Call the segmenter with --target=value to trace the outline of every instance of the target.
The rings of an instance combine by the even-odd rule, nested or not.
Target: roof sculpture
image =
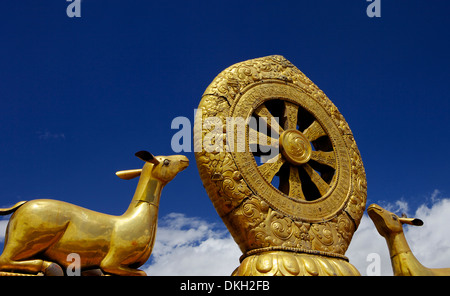
[[[205,188],[215,208],[243,253],[240,259],[241,264],[232,275],[359,275],[358,270],[349,263],[345,253],[358,226],[365,209],[367,185],[365,172],[359,151],[347,122],[329,98],[307,77],[283,56],[275,55],[246,61],[231,66],[220,73],[205,90],[198,108],[194,128],[194,148],[198,169]]]

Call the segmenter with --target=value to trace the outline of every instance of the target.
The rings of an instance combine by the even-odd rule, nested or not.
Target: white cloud
[[[63,133],[52,133],[46,130],[45,132],[39,131],[37,132],[38,138],[42,140],[57,139],[65,139],[65,134]]]
[[[409,214],[409,206],[408,202],[403,199],[399,200],[398,200],[393,203],[381,204],[379,205],[381,206],[387,210],[394,213],[397,213],[404,214],[402,213]]]
[[[350,244],[349,248],[346,253],[350,263],[356,267],[362,275],[367,275],[366,270],[372,261],[373,260],[367,261],[369,254],[373,253],[378,254],[381,260],[380,265],[381,270],[380,271],[381,275],[393,275],[389,256],[389,252],[384,238],[379,235],[371,219],[365,214],[362,219],[357,231],[355,233]]]
[[[425,266],[435,268],[450,267],[450,228],[448,227],[450,210],[450,199],[436,200],[430,208],[425,205],[420,206],[415,213],[415,217],[422,219],[425,224],[421,227],[417,227],[409,226],[405,234],[412,250],[420,262]]]
[[[146,265],[146,270],[149,275],[229,275],[239,264],[238,259],[241,253],[236,244],[224,228],[219,228],[201,219],[187,217],[181,214],[174,214],[164,217],[158,229],[155,245],[150,266]],[[408,225],[404,227],[405,235],[410,246],[415,255],[422,264],[431,268],[450,267],[450,229],[447,225],[450,211],[450,199],[438,199],[434,191],[431,200],[431,206],[422,205],[410,216],[419,218],[424,221],[424,226],[416,227]],[[358,230],[355,234],[346,255],[362,275],[367,275],[367,269],[374,260],[367,256],[372,253],[378,254],[380,261],[381,275],[393,275],[388,248],[385,239],[379,235],[370,218],[364,214]],[[403,199],[392,203],[382,205],[398,214],[407,213],[410,208],[408,202]]]
[[[172,213],[161,218],[158,227],[155,245],[150,260],[142,267],[150,276],[163,275],[230,275],[239,264],[239,259],[241,252],[223,224],[216,225],[201,218],[189,217],[179,213]],[[421,218],[424,222],[424,226],[416,227],[408,225],[404,227],[405,235],[410,246],[417,259],[424,265],[431,268],[450,267],[450,227],[448,227],[450,210],[450,199],[438,198],[439,192],[435,191],[431,196],[431,205],[420,205],[410,217]],[[393,275],[387,245],[384,238],[379,235],[369,217],[364,215],[358,229],[353,238],[346,255],[362,275],[367,275],[367,269],[372,261],[367,261],[368,255],[372,253],[378,254],[380,258],[381,275]],[[390,210],[398,210],[397,214],[408,211],[410,205],[402,199],[401,201],[392,203]],[[0,220],[0,242],[3,242],[8,220]],[[383,207],[388,205],[380,203]]]
[[[9,221],[9,219],[11,216],[11,214],[3,216],[0,217],[0,243],[2,243],[3,244],[6,233],[6,229]],[[6,206],[0,206],[0,208],[8,208],[12,205],[8,205]],[[0,245],[0,247],[2,247],[2,245]],[[2,249],[2,248],[0,248],[1,251]]]
[[[450,210],[450,199],[437,199],[438,191],[434,191],[431,197],[432,203],[430,207],[424,204],[418,207],[412,217],[418,218],[424,221],[424,225],[420,227],[405,225],[404,230],[405,236],[412,251],[420,262],[425,266],[431,268],[435,268],[450,267],[450,229],[448,226]],[[362,275],[367,275],[366,270],[372,261],[367,262],[367,256],[371,253],[379,254],[381,261],[381,275],[391,275],[393,274],[387,245],[385,239],[379,235],[368,215],[364,215],[361,224],[354,236],[346,254],[352,264],[359,270]],[[408,210],[408,204],[403,201],[394,204],[398,215]]]
[[[179,213],[172,213],[162,218],[158,226],[155,245],[149,263],[142,268],[151,276],[162,275],[190,275],[194,276],[201,275],[230,275],[235,268],[239,266],[239,259],[241,252],[236,244],[224,226],[219,227],[213,224],[208,223],[204,220],[199,218],[191,218]]]
[[[8,220],[0,220],[0,242],[3,242],[5,237],[6,230],[8,222]]]

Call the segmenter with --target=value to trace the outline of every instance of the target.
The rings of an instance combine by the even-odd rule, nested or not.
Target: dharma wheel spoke
[[[281,134],[284,130],[275,119],[275,118],[267,108],[264,104],[256,108],[255,113],[256,115],[266,121],[267,126],[279,134]]]
[[[303,167],[313,183],[314,183],[317,188],[322,196],[326,194],[329,189],[329,186],[315,170],[308,164],[304,164]]]
[[[310,142],[315,140],[323,136],[326,136],[326,133],[321,126],[317,121],[314,121],[310,126],[303,131],[303,133]]]
[[[266,135],[267,134],[262,133],[251,128],[249,128],[249,137],[248,137],[250,146],[251,145],[256,145],[271,146],[277,148],[279,144],[279,140]]]
[[[283,116],[284,118],[284,128],[285,130],[290,129],[296,129],[297,127],[298,113],[298,106],[292,103],[285,101],[284,104],[285,107]]]
[[[326,165],[334,169],[336,168],[336,160],[335,155],[333,151],[328,152],[318,151],[312,151],[311,154],[311,159],[321,164],[322,164]]]
[[[329,190],[337,165],[337,160],[329,139],[327,133],[317,119],[312,118],[301,106],[286,100],[274,100],[261,105],[252,113],[261,119],[260,123],[269,127],[262,126],[262,129],[249,126],[248,141],[249,145],[259,147],[252,153],[256,157],[261,157],[259,164],[267,154],[263,149],[279,149],[279,154],[257,167],[266,181],[277,187],[279,191],[295,199],[306,201],[313,201],[325,195]],[[280,117],[280,122],[271,119],[275,117]]]
[[[306,199],[303,193],[300,179],[297,166],[290,166],[289,181],[289,196],[297,198],[304,200],[306,200]]]
[[[264,178],[265,179],[269,182],[271,182],[276,174],[277,174],[284,163],[285,162],[284,158],[280,155],[276,155],[275,157],[269,160],[265,163],[259,166],[258,167],[259,170]]]

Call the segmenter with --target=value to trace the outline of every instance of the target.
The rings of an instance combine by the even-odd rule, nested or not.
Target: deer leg
[[[38,248],[28,245],[17,238],[12,232],[12,235],[6,236],[4,249],[2,254],[0,256],[0,270],[5,271],[13,271],[29,273],[37,273],[42,272],[46,275],[57,276],[65,275],[62,269],[58,264],[52,262],[39,259],[33,257],[52,244],[52,240],[49,241],[47,246],[41,246]]]
[[[137,269],[132,268],[125,266],[101,266],[101,269],[106,273],[114,275],[125,276],[147,276],[147,275],[144,271]]]
[[[100,265],[101,270],[106,273],[115,275],[126,276],[145,276],[147,275],[144,271],[127,266],[122,264],[122,257],[113,250],[110,250],[102,261]]]
[[[21,272],[28,273],[32,273],[36,274],[42,272],[46,275],[52,275],[57,276],[64,275],[64,273],[59,265],[55,263],[49,261],[45,261],[40,259],[32,259],[34,255],[39,252],[28,249],[29,250],[25,249],[21,244],[16,244],[12,241],[8,240],[5,244],[4,250],[0,257],[0,270],[5,271]]]
[[[51,276],[63,276],[64,274],[63,270],[58,264],[48,261],[38,259],[17,261],[1,256],[0,259],[0,270],[7,271],[17,272],[21,272],[35,274],[42,272],[46,275]]]

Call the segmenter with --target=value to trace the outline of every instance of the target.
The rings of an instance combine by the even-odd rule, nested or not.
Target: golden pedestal
[[[356,268],[348,262],[348,259],[340,257],[331,257],[324,255],[318,255],[311,253],[302,253],[277,250],[273,250],[246,257],[242,260],[241,265],[234,271],[232,275],[237,276],[359,276],[360,274]]]

